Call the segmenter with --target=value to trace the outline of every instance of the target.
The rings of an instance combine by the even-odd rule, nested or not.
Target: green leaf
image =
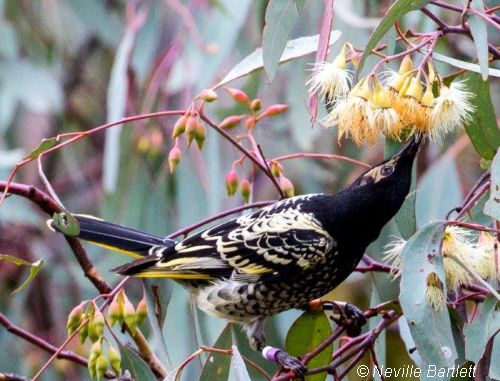
[[[483,81],[486,81],[488,77],[488,72],[489,64],[488,60],[489,56],[488,47],[488,43],[487,28],[485,20],[469,11],[468,15],[469,25],[475,46]],[[470,7],[484,14],[484,5],[482,0],[472,0]]]
[[[265,19],[265,26],[263,32],[263,52],[264,68],[270,82],[274,77],[279,64],[280,59],[287,43],[288,37],[298,18],[298,12],[293,0],[270,0],[266,10]]]
[[[439,310],[435,310],[428,304],[426,296],[428,275],[435,274],[444,286],[442,291],[446,296],[446,289],[444,267],[440,247],[444,227],[442,223],[430,223],[418,231],[406,244],[402,253],[402,273],[400,291],[400,297],[401,305],[417,349],[424,365],[433,365],[439,368],[453,366],[457,357],[457,353],[451,328],[451,322],[446,306]]]
[[[449,57],[443,54],[438,53],[433,51],[432,57],[434,60],[444,62],[461,69],[478,73],[481,73],[481,69],[479,65]],[[488,68],[488,75],[496,77],[500,77],[500,69]]]
[[[417,225],[420,227],[431,221],[445,218],[447,213],[462,202],[461,185],[454,159],[451,155],[445,154],[426,171],[420,181],[417,189],[416,198],[416,207]]]
[[[41,154],[56,146],[59,141],[60,140],[56,137],[51,137],[53,138],[46,139],[42,139],[40,145],[23,158],[23,160],[30,159],[34,159],[38,158]]]
[[[469,73],[466,80],[466,85],[468,90],[475,95],[472,101],[475,108],[472,121],[466,126],[466,130],[478,154],[487,159],[492,160],[496,151],[500,145],[500,130],[497,124],[496,117],[490,94],[489,84],[481,79],[480,74]]]
[[[168,279],[144,279],[143,287],[146,299],[148,318],[152,332],[152,336],[150,340],[154,343],[157,349],[156,352],[159,358],[169,371],[173,369],[173,368],[162,331],[162,328],[168,306],[172,292],[172,281]]]
[[[305,4],[305,0],[293,0],[297,9],[297,11],[299,14],[302,13]]]
[[[497,220],[500,220],[500,149],[495,156],[492,163],[491,168],[491,185],[490,198],[486,203],[484,209],[484,213],[489,216]]]
[[[486,345],[488,341],[500,327],[500,312],[496,311],[496,307],[498,302],[494,297],[488,296],[482,305],[482,308],[480,312],[470,324],[465,324],[464,330],[466,359],[477,363],[482,356]]]
[[[136,33],[139,28],[130,26],[126,30],[124,35],[118,47],[111,71],[106,103],[107,119],[108,123],[122,119],[125,115],[126,106],[128,95],[128,69],[135,42]],[[118,178],[120,158],[120,138],[122,125],[118,125],[105,131],[105,145],[103,159],[103,183],[105,191],[109,193],[115,193]]]
[[[223,381],[228,379],[231,360],[231,356],[224,354],[213,353],[209,352],[209,356],[206,361],[201,374],[199,381],[206,381],[219,380]],[[220,349],[231,349],[232,343],[232,331],[231,324],[227,324],[214,345],[215,348]]]
[[[234,80],[242,77],[262,68],[264,64],[263,57],[262,48],[258,48],[247,56],[235,66],[231,70],[214,88],[217,88],[226,84]],[[288,41],[279,62],[283,63],[315,52],[318,48],[319,35],[317,35],[302,37]],[[330,35],[330,45],[332,45],[339,39],[341,32],[339,31],[332,31]]]
[[[412,168],[412,180],[409,193],[408,193],[403,204],[395,216],[395,221],[399,232],[404,239],[409,239],[416,231],[417,226],[416,217],[416,163],[416,159]],[[384,154],[385,158],[393,157],[405,144],[396,142],[390,139],[385,139],[385,150]]]
[[[147,363],[141,358],[133,351],[124,345],[117,341],[121,357],[121,366],[123,371],[128,370],[134,380],[149,381],[156,381],[156,377],[155,377]]]
[[[0,261],[8,262],[14,264],[18,266],[27,266],[30,268],[30,272],[28,276],[24,282],[16,289],[12,293],[14,294],[19,292],[26,288],[33,280],[41,269],[44,267],[44,261],[41,259],[35,262],[31,263],[23,259],[8,255],[4,254],[0,254]]]
[[[235,345],[232,345],[232,354],[233,352],[232,361],[232,365],[235,372],[237,381],[251,381],[249,374],[243,359],[238,349]]]
[[[78,236],[80,232],[80,228],[79,223],[75,217],[68,211],[64,211],[60,213],[55,213],[53,216],[52,223],[56,229],[63,233],[64,235],[69,236]]]
[[[305,312],[294,322],[289,331],[286,338],[286,350],[290,355],[299,356],[303,355],[311,350],[321,343],[331,332],[331,326],[328,318],[323,311],[316,311],[310,310]],[[312,369],[318,367],[326,365],[330,362],[333,351],[333,346],[328,346],[325,350],[315,357],[308,363],[308,367]],[[323,373],[306,377],[307,381],[316,381],[325,380],[327,374]]]
[[[362,55],[357,71],[358,75],[360,73],[368,56],[372,53],[371,52],[386,33],[393,25],[397,21],[401,19],[404,15],[410,11],[419,9],[426,5],[431,0],[396,0],[386,13],[382,20],[371,36]]]

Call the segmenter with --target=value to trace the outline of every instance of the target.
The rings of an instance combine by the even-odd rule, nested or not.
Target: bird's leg
[[[327,309],[335,310],[337,312],[331,317],[338,325],[342,325],[346,330],[347,334],[351,337],[359,335],[361,332],[361,327],[366,323],[366,319],[361,309],[351,303],[335,301],[331,301],[326,304],[322,304],[324,309],[327,305],[332,307]],[[317,308],[318,303],[317,299],[313,301],[308,304],[313,308]]]
[[[289,354],[281,349],[265,345],[264,324],[264,319],[258,319],[244,327],[245,330],[249,339],[250,344],[252,348],[261,352],[263,357],[268,360],[276,363],[288,369],[293,371],[299,376],[304,374],[307,370],[306,366],[297,358]]]

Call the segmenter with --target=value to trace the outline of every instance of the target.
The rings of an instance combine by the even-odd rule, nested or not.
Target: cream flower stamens
[[[341,52],[332,63],[326,62],[317,63],[313,69],[313,74],[306,84],[311,94],[317,94],[328,104],[334,103],[340,98],[345,98],[349,92],[352,82],[352,75],[349,71],[345,69],[346,63],[346,58],[345,45]]]
[[[440,141],[444,135],[451,132],[456,129],[460,129],[472,121],[472,115],[475,109],[470,102],[474,95],[465,89],[465,84],[462,82],[454,82],[449,87],[441,86],[440,91],[440,95],[434,99],[433,110],[431,116],[431,127],[429,131],[429,137],[431,140]]]

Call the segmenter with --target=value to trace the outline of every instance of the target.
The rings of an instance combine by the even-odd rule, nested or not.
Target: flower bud
[[[135,318],[136,313],[134,307],[130,301],[126,298],[125,297],[124,304],[124,321],[125,323],[129,328],[132,334],[136,333],[135,332],[136,326],[136,316]]]
[[[345,69],[346,63],[346,45],[344,44],[340,52],[336,58],[335,58],[333,63],[339,68],[341,69]]]
[[[90,339],[94,342],[96,342],[102,335],[105,323],[104,316],[100,310],[96,309],[94,313],[94,315],[90,320],[88,326],[88,335]]]
[[[253,100],[252,101],[250,105],[250,109],[255,112],[258,112],[261,108],[261,100],[257,98]]]
[[[404,74],[411,71],[412,69],[412,61],[410,55],[407,55],[402,59],[399,70],[399,74]]]
[[[205,89],[199,94],[200,98],[207,102],[212,102],[218,99],[218,96],[214,90],[210,89]]]
[[[240,183],[240,189],[241,195],[246,204],[247,203],[248,203],[250,199],[251,191],[251,185],[248,179],[244,178]]]
[[[223,129],[231,129],[237,126],[246,116],[247,115],[233,115],[226,118],[220,123],[219,127]]]
[[[168,161],[170,173],[174,173],[181,159],[181,151],[176,144],[169,152]]]
[[[224,88],[233,99],[238,102],[247,105],[251,104],[250,103],[249,99],[246,93],[241,90],[227,87]]]
[[[85,342],[88,336],[88,328],[89,324],[87,323],[80,329],[79,334],[80,343],[83,345]]]
[[[115,296],[110,304],[108,308],[108,314],[110,326],[113,327],[115,323],[117,321],[121,324],[123,321],[123,309],[119,302],[117,297]]]
[[[89,373],[89,374],[92,380],[93,379],[96,377],[96,362],[97,358],[91,360],[89,357],[88,366],[87,365]]]
[[[287,197],[293,197],[294,195],[294,187],[292,183],[289,179],[282,175],[280,177],[279,183],[280,187],[284,193]]]
[[[427,107],[431,107],[434,101],[434,98],[432,90],[432,86],[429,82],[429,84],[427,84],[426,90],[424,93],[420,102],[422,105],[423,106]]]
[[[96,378],[98,381],[102,380],[104,375],[108,369],[109,365],[107,360],[105,356],[101,354],[96,360],[95,367]]]
[[[404,96],[411,97],[417,100],[418,101],[420,101],[422,97],[422,87],[419,79],[412,77],[408,87],[406,88],[404,92]]]
[[[114,348],[110,346],[109,349],[108,354],[108,358],[111,366],[113,370],[117,376],[121,374],[121,356],[119,352]]]
[[[95,361],[102,353],[102,341],[100,340],[98,340],[91,346],[89,356],[89,362],[95,362]]]
[[[188,144],[189,146],[194,138],[195,138],[196,130],[198,123],[196,118],[194,117],[189,117],[186,124],[186,128],[185,130],[187,134],[188,140]]]
[[[283,112],[288,109],[288,105],[284,104],[277,104],[270,106],[258,117],[262,118],[264,117],[277,115]]]
[[[83,311],[83,302],[77,306],[73,308],[73,309],[68,316],[67,324],[67,328],[68,336],[69,336],[78,328],[81,323],[83,319],[84,314]]]
[[[227,193],[229,196],[233,196],[236,192],[238,188],[238,176],[236,171],[233,167],[228,173],[226,176],[225,182]]]
[[[283,172],[283,168],[282,167],[278,162],[274,161],[271,164],[271,172],[273,176],[278,177],[279,177],[282,172]]]
[[[143,297],[137,306],[136,311],[136,320],[137,324],[140,324],[147,316],[147,306],[146,302],[145,297]]]
[[[362,54],[358,52],[355,51],[351,51],[351,61],[354,67],[357,68],[358,68],[359,64],[361,60]]]
[[[195,134],[194,137],[198,147],[201,150],[203,147],[204,142],[206,138],[206,129],[202,122],[198,122],[195,130]]]
[[[174,139],[184,133],[186,128],[187,122],[189,118],[188,114],[186,114],[182,116],[176,121],[172,135],[172,139]]]

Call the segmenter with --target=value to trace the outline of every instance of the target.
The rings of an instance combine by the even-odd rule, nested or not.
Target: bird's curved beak
[[[413,136],[409,142],[402,148],[398,155],[398,158],[407,157],[409,157],[414,158],[417,153],[419,149],[420,145],[421,139],[417,138],[418,137]]]

